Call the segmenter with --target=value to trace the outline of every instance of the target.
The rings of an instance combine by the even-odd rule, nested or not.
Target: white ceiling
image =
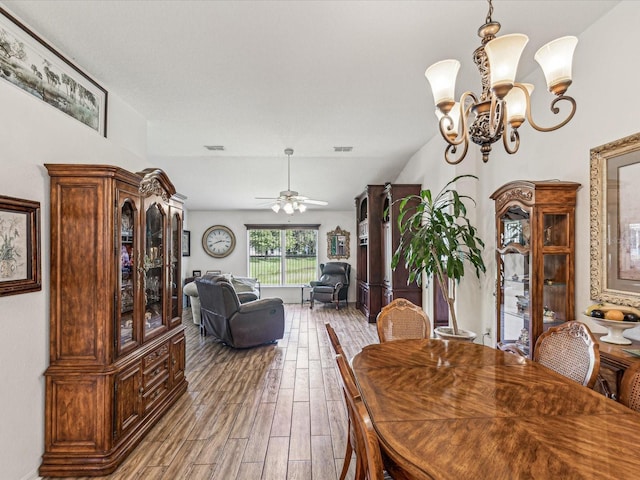
[[[255,197],[275,196],[287,186],[285,147],[296,150],[291,160],[291,187],[306,196],[329,201],[328,210],[352,209],[354,196],[368,184],[394,180],[411,156],[437,132],[432,95],[423,74],[426,67],[443,58],[457,58],[463,63],[458,79],[458,95],[464,90],[479,90],[479,78],[470,56],[479,43],[476,31],[487,15],[486,1],[263,1],[5,0],[3,5],[106,88],[116,94],[148,120],[148,149],[151,162],[165,170],[180,192],[188,196],[188,209],[267,209]],[[502,33],[524,32],[530,39],[519,67],[520,77],[538,68],[532,58],[537,49],[549,40],[568,34],[578,35],[619,1],[495,1],[493,19],[502,23]],[[353,146],[353,153],[333,153],[333,146]],[[225,152],[208,152],[203,145],[225,145]]]

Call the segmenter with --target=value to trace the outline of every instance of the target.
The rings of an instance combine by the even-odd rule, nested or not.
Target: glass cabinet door
[[[163,289],[165,283],[164,262],[164,236],[165,216],[161,207],[156,203],[152,203],[146,211],[144,263],[144,304],[145,308],[144,319],[144,337],[148,338],[154,331],[162,328],[165,324]]]
[[[169,251],[170,253],[169,276],[169,282],[171,298],[170,299],[170,319],[171,324],[181,322],[181,311],[180,306],[181,294],[181,256],[182,254],[181,247],[182,225],[180,213],[173,213],[171,217],[171,239]]]
[[[499,336],[500,341],[504,343],[514,343],[528,355],[531,347],[531,323],[530,286],[531,265],[530,258],[530,218],[529,213],[519,207],[510,207],[500,219],[499,245],[498,246],[500,275]]]
[[[569,307],[567,286],[569,282],[570,256],[568,251],[570,234],[569,233],[569,215],[564,213],[544,213],[543,218],[544,234],[543,243],[543,331],[552,326],[557,325],[573,318],[573,313],[568,311]]]
[[[138,332],[135,323],[135,301],[136,281],[135,258],[136,247],[135,243],[136,233],[135,228],[136,210],[132,200],[125,200],[120,208],[119,231],[119,249],[119,289],[120,293],[119,300],[119,330],[117,334],[119,339],[117,343],[119,352],[138,344]]]

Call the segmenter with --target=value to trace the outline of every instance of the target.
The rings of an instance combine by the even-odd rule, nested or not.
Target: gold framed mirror
[[[591,149],[590,158],[590,295],[593,300],[621,305],[640,307],[640,187],[640,133],[632,135]]]
[[[327,255],[329,259],[348,259],[350,256],[350,233],[337,226],[335,230],[327,232]]]

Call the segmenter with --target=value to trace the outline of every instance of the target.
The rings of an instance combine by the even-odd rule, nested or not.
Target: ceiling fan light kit
[[[290,158],[293,153],[293,149],[287,147],[284,151],[288,158],[288,179],[287,190],[281,191],[278,197],[274,198],[256,197],[256,199],[262,199],[275,200],[271,208],[276,213],[282,211],[291,216],[295,211],[302,213],[307,210],[307,204],[311,204],[320,206],[324,206],[328,205],[328,202],[321,200],[315,200],[302,196],[296,191],[291,190],[290,181]]]
[[[455,83],[460,64],[457,60],[443,60],[432,65],[424,72],[432,88],[441,135],[448,144],[445,150],[445,160],[450,164],[460,163],[466,156],[470,140],[481,147],[483,162],[487,162],[492,148],[492,144],[502,139],[506,153],[513,154],[517,152],[520,142],[518,128],[527,120],[536,131],[548,132],[561,128],[573,118],[576,108],[575,100],[565,94],[571,83],[572,58],[578,39],[573,36],[565,36],[550,42],[539,49],[534,57],[543,69],[548,90],[556,96],[550,107],[553,114],[558,114],[560,110],[556,105],[563,100],[570,104],[571,109],[564,120],[551,127],[541,127],[534,122],[531,116],[530,96],[534,89],[533,85],[514,82],[520,57],[528,41],[528,37],[520,33],[495,37],[501,27],[500,23],[492,20],[493,7],[492,0],[488,0],[489,8],[485,23],[478,29],[478,35],[482,38],[481,45],[472,54],[481,76],[482,92],[479,97],[471,91],[463,93],[459,101],[455,101]]]

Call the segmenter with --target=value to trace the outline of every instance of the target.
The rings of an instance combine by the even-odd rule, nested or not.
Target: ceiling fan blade
[[[327,201],[308,199],[304,199],[302,203],[315,205],[322,206],[327,206],[328,204],[328,202]]]
[[[259,200],[277,200],[281,198],[279,197],[254,197],[254,199]]]

